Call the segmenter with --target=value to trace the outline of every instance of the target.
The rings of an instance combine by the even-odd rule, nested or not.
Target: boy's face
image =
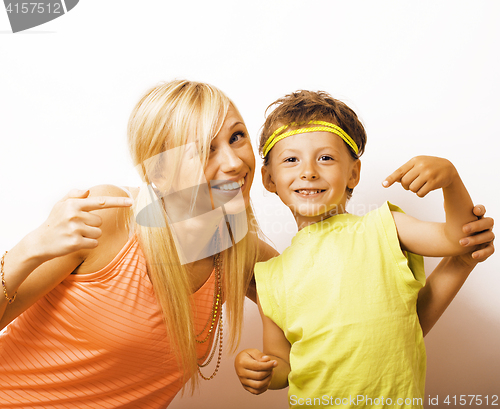
[[[360,171],[360,161],[352,158],[346,145],[340,137],[329,132],[311,132],[287,137],[277,143],[269,153],[270,157],[268,165],[262,168],[263,184],[268,191],[277,193],[284,204],[288,206],[294,215],[299,229],[335,214],[344,213],[347,200],[347,188],[353,189],[359,181]]]

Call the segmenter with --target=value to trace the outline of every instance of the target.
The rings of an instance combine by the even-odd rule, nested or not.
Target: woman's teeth
[[[217,186],[218,189],[223,190],[234,190],[240,188],[244,185],[244,178],[243,178],[237,182],[232,182]]]

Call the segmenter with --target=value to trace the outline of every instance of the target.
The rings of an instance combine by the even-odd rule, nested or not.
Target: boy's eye
[[[230,144],[234,143],[245,137],[245,134],[243,132],[239,131],[239,132],[234,133],[231,137],[229,141]]]

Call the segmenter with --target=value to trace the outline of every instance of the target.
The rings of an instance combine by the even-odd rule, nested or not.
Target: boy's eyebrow
[[[331,146],[321,146],[315,151],[317,152],[323,150],[331,150],[336,153],[340,153],[340,151],[338,148]],[[301,149],[287,148],[280,152],[281,153],[277,156],[281,157],[284,153],[289,153],[287,152],[294,153],[301,152]]]
[[[300,150],[291,148],[287,148],[280,152],[281,153],[277,156],[281,157],[284,154],[289,152],[291,153],[295,153],[300,152]]]

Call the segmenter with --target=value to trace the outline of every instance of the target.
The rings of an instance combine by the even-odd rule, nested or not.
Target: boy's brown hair
[[[359,151],[357,156],[350,148],[351,156],[355,159],[359,158],[363,153],[367,139],[365,130],[361,122],[358,118],[355,112],[344,103],[334,98],[326,92],[322,91],[317,91],[299,90],[283,97],[270,104],[266,110],[266,114],[270,108],[275,107],[272,112],[268,115],[262,129],[259,147],[259,152],[263,157],[263,147],[269,138],[279,127],[293,123],[305,124],[310,121],[317,120],[330,122],[342,128],[357,144]],[[290,126],[286,131],[298,128],[297,126]],[[264,166],[268,163],[268,155],[264,160]]]

